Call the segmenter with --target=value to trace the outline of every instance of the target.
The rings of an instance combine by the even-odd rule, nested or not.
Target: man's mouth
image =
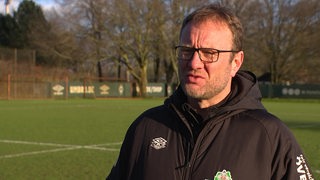
[[[192,74],[187,74],[186,77],[186,83],[195,83],[200,80],[203,79],[204,79],[204,77],[200,75]]]

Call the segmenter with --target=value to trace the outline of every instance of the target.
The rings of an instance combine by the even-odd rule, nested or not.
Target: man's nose
[[[192,69],[198,69],[202,67],[203,67],[203,63],[200,58],[199,52],[197,51],[195,51],[192,57],[188,63],[190,67],[191,65]]]

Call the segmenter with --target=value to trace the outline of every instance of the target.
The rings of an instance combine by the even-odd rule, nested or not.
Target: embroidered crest
[[[232,180],[231,174],[230,171],[223,170],[222,172],[218,171],[220,172],[217,172],[214,178],[214,180]]]
[[[158,138],[154,138],[152,141],[150,146],[157,150],[165,148],[167,145],[167,140],[163,139],[165,138],[159,137]]]

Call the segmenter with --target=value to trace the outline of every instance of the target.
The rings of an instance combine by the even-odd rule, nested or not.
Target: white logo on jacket
[[[154,138],[152,141],[150,146],[157,150],[165,148],[167,145],[167,140],[163,139],[165,138],[159,137],[158,138]]]

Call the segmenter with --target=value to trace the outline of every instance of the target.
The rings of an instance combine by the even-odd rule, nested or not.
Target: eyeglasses
[[[183,46],[176,46],[175,49],[176,56],[178,60],[189,61],[191,60],[195,52],[197,52],[201,61],[204,63],[210,63],[217,62],[219,58],[219,55],[220,53],[231,52],[235,53],[240,51],[232,50],[220,50],[212,48],[194,48]]]

